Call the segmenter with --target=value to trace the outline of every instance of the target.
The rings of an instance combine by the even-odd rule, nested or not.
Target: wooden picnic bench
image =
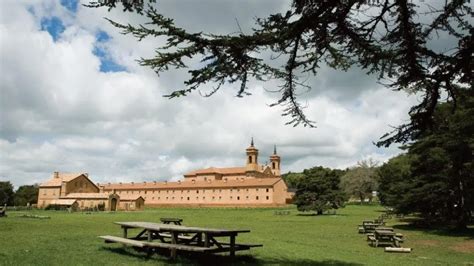
[[[394,232],[394,231],[393,227],[380,226],[375,229],[378,230],[390,231]],[[399,233],[395,233],[395,237],[399,238],[399,241],[401,242],[405,241],[404,240],[403,234]],[[367,238],[367,242],[368,240],[369,242],[371,237],[375,237],[375,232],[371,232],[373,233],[366,233]]]
[[[192,252],[214,253],[225,252],[229,252],[231,257],[235,256],[235,252],[241,250],[247,250],[253,247],[261,247],[261,244],[244,244],[236,243],[236,238],[239,233],[247,233],[251,230],[239,230],[219,229],[192,227],[168,224],[160,224],[144,222],[116,222],[123,230],[123,237],[111,236],[99,236],[107,243],[119,243],[144,249],[149,254],[157,249],[168,249],[171,251],[170,256],[175,259],[177,250]],[[128,229],[142,229],[137,236],[128,239]],[[217,241],[222,237],[228,237],[230,242]]]
[[[377,227],[384,226],[385,224],[385,222],[381,222],[378,220],[374,221],[370,220],[364,220],[362,224],[360,225],[358,225],[358,232],[361,233],[369,233],[374,232]]]
[[[404,241],[396,235],[396,233],[392,230],[382,230],[376,229],[373,235],[369,235],[367,238],[369,242],[370,245],[374,247],[378,247],[380,245],[388,245],[394,247],[400,247],[400,243]]]
[[[274,215],[290,215],[290,211],[286,210],[282,211],[276,211],[275,210]]]
[[[180,218],[160,218],[160,221],[164,224],[170,224],[181,225],[182,221],[184,220]]]

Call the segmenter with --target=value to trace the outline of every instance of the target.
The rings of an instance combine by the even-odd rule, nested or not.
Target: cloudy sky
[[[316,78],[310,78],[313,90],[300,96],[302,103],[307,104],[306,115],[317,123],[315,129],[285,126],[286,119],[281,117],[282,107],[267,107],[277,96],[269,92],[274,84],[251,83],[252,97],[236,98],[237,85],[228,85],[209,99],[197,95],[171,100],[161,97],[172,90],[182,88],[184,72],[170,72],[159,77],[152,71],[137,64],[136,58],[151,56],[159,40],[147,39],[139,43],[133,37],[120,35],[103,17],[108,17],[123,23],[143,22],[144,18],[121,10],[89,9],[74,1],[1,0],[0,8],[0,180],[10,180],[16,186],[45,181],[54,171],[71,172],[88,172],[95,182],[138,181],[177,179],[189,170],[211,166],[242,166],[245,162],[245,149],[253,136],[260,153],[260,162],[265,163],[275,143],[282,158],[282,172],[297,171],[316,165],[343,168],[353,165],[359,160],[371,158],[382,162],[400,152],[397,147],[378,148],[372,144],[393,125],[398,125],[406,121],[408,109],[417,99],[402,92],[393,92],[377,84],[374,78],[355,68],[343,74],[323,67]],[[238,31],[237,19],[243,32],[250,32],[255,18],[284,10],[289,6],[288,1],[263,0],[259,1],[217,1],[168,0],[160,2],[159,8],[166,15],[174,19],[178,25],[192,31],[203,31],[215,33],[230,33]]]

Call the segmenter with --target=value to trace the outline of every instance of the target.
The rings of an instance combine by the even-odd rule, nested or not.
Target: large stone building
[[[72,206],[73,203],[80,208],[92,207],[105,203],[105,209],[109,210],[122,209],[128,210],[139,209],[143,207],[143,203],[149,206],[161,206],[165,205],[174,206],[272,206],[283,205],[289,202],[292,196],[280,174],[280,164],[281,160],[275,149],[269,160],[269,164],[262,165],[258,163],[258,149],[256,149],[252,140],[251,145],[246,150],[246,164],[241,167],[219,168],[213,167],[192,171],[184,175],[184,180],[175,182],[144,182],[94,184],[89,178],[87,174],[66,174],[55,172],[52,179],[40,185],[38,207],[45,207],[50,204]]]
[[[107,210],[131,210],[142,209],[144,205],[144,199],[138,195],[126,195],[120,196],[115,193],[105,192],[90,180],[87,173],[64,173],[54,172],[52,178],[39,186],[38,203],[38,207],[43,208],[52,205],[82,209],[97,207],[101,205]]]
[[[281,160],[275,149],[269,160],[269,165],[262,165],[258,163],[258,149],[256,149],[252,140],[251,145],[246,150],[246,164],[242,167],[219,168],[213,167],[197,170],[184,174],[184,180],[175,182],[155,182],[100,184],[104,191],[110,193],[114,192],[121,196],[142,196],[147,206],[151,205],[212,206],[270,206],[283,205],[289,202],[292,196],[287,190],[287,186],[280,174],[280,164]]]

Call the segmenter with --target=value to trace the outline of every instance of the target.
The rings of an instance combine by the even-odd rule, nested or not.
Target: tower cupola
[[[274,147],[274,151],[272,155],[270,157],[271,168],[273,173],[275,176],[279,176],[281,175],[280,170],[280,165],[281,159],[279,155],[277,153],[276,144]]]
[[[248,171],[258,171],[258,149],[255,148],[254,145],[253,137],[252,137],[250,146],[246,149],[247,158],[246,169]]]

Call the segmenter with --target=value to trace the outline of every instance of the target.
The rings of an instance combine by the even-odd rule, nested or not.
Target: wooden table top
[[[390,231],[394,231],[393,227],[378,226],[376,230]]]
[[[135,228],[141,228],[154,231],[170,231],[188,233],[210,233],[223,234],[242,233],[246,233],[251,231],[247,229],[220,229],[212,228],[192,227],[170,224],[155,223],[147,222],[116,222],[114,223],[124,227]]]
[[[391,236],[396,234],[392,231],[394,230],[381,230],[377,229],[376,228],[375,233],[379,235],[382,235]]]

